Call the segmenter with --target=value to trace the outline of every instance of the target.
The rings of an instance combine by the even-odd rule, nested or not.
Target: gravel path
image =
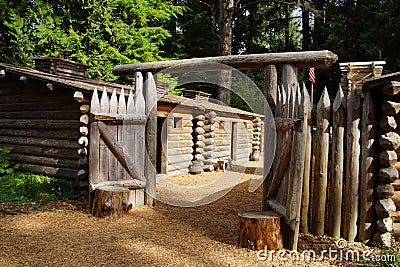
[[[283,262],[276,260],[258,261],[257,252],[237,247],[238,211],[259,210],[261,205],[261,189],[249,194],[248,185],[258,164],[251,162],[248,166],[244,175],[237,186],[230,192],[220,199],[207,205],[187,208],[177,207],[158,202],[156,207],[135,207],[128,215],[116,220],[99,219],[90,216],[86,210],[76,209],[71,204],[59,203],[55,210],[34,213],[0,216],[0,266],[194,266],[337,266],[335,262],[323,261],[312,262],[296,261]],[[168,181],[177,185],[196,186],[208,184],[216,179],[217,172],[209,175],[205,174],[199,177],[185,175],[169,178]],[[302,236],[299,244],[300,248],[322,250],[334,243],[328,238],[313,238],[309,236]],[[191,184],[187,179],[198,179]]]

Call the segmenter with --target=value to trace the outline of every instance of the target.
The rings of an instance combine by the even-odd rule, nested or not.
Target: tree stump
[[[96,217],[103,218],[119,218],[129,211],[128,210],[132,208],[132,204],[129,204],[129,194],[130,190],[126,188],[118,186],[102,186],[97,188],[94,195],[94,199],[92,209],[92,215]]]
[[[259,250],[264,249],[266,245],[268,249],[274,250],[278,250],[283,248],[283,244],[282,235],[280,227],[280,216],[272,211],[250,211],[239,213],[239,246],[247,248],[254,250]]]

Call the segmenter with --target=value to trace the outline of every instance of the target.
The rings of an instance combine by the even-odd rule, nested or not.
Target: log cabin
[[[119,96],[122,87],[128,93],[133,87],[95,80],[87,79],[88,66],[63,59],[53,58],[35,58],[34,68],[26,68],[0,63],[0,146],[8,146],[13,148],[11,158],[20,164],[20,170],[43,174],[73,181],[78,181],[85,190],[88,185],[88,165],[90,111],[90,102],[95,86],[99,92],[105,91],[110,96],[115,89]],[[158,141],[156,168],[159,173],[170,175],[188,172],[193,161],[200,160],[204,169],[211,170],[217,160],[234,160],[243,161],[250,160],[253,151],[260,151],[262,116],[249,112],[208,102],[208,97],[196,98],[196,93],[191,92],[193,99],[159,92],[157,109]]]

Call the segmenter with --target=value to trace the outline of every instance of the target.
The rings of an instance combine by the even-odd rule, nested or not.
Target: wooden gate
[[[284,245],[287,248],[296,250],[299,232],[300,220],[300,212],[302,200],[303,188],[303,180],[305,169],[305,157],[309,156],[308,149],[308,141],[311,127],[308,125],[310,114],[310,98],[305,86],[301,89],[297,82],[297,72],[295,67],[291,65],[284,65],[282,69],[282,82],[283,86],[277,86],[276,66],[271,66],[270,78],[275,79],[270,81],[271,87],[268,94],[275,94],[270,98],[274,100],[273,110],[275,118],[275,126],[277,131],[275,159],[272,167],[267,176],[264,187],[264,197],[265,209],[270,209],[282,216],[282,229]],[[264,123],[268,128],[268,122]]]
[[[129,188],[129,202],[126,206],[144,205],[154,205],[156,175],[155,166],[157,126],[156,113],[156,105],[157,97],[154,80],[151,73],[147,73],[147,79],[144,87],[142,74],[138,71],[135,75],[135,89],[128,92],[121,88],[117,97],[117,91],[109,92],[104,88],[99,99],[99,91],[95,89],[92,96],[90,109],[91,117],[89,153],[89,180],[91,199],[93,199],[95,190],[105,186],[117,186]]]

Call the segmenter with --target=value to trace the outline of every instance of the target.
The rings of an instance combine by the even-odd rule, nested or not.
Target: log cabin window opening
[[[181,117],[174,117],[174,128],[182,128],[183,126],[183,118]]]

